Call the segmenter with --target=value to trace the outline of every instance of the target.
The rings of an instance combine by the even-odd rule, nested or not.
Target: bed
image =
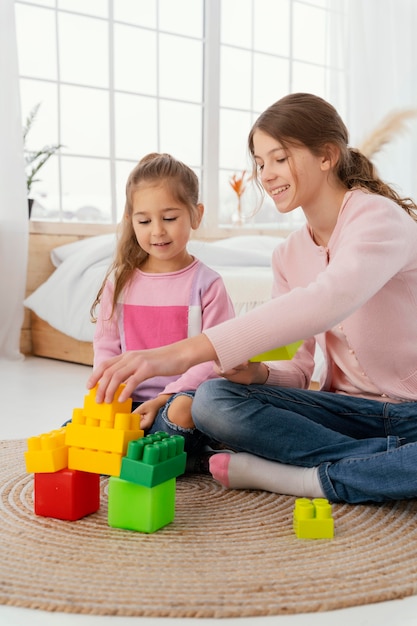
[[[27,310],[26,323],[22,336],[27,335],[25,351],[38,356],[91,365],[93,360],[92,341],[95,327],[90,318],[90,308],[112,259],[115,248],[116,236],[111,230],[97,234],[83,233],[67,234],[61,237],[44,235],[41,245],[35,238],[41,233],[31,233],[29,259],[28,288],[25,306]],[[240,235],[214,241],[194,239],[189,242],[189,252],[213,268],[222,276],[234,304],[236,315],[240,315],[269,300],[272,286],[271,258],[273,249],[282,241],[282,237],[263,235]]]

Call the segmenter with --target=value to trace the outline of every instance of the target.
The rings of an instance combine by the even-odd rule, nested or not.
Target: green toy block
[[[251,362],[260,362],[267,361],[284,360],[288,360],[292,358],[295,354],[303,342],[301,341],[296,341],[296,342],[264,352],[255,356],[250,359]]]
[[[158,432],[136,440],[129,442],[126,456],[122,458],[120,478],[146,487],[151,488],[178,476],[184,473],[186,462],[186,454],[184,450],[184,438],[179,435],[169,435],[164,432]]]
[[[332,517],[332,509],[330,504],[326,498],[317,498],[310,500],[307,498],[298,498],[295,502],[293,517],[293,528],[297,538],[313,539],[334,538],[334,521]]]
[[[175,516],[175,505],[176,479],[174,478],[151,488],[146,487],[115,477],[110,477],[108,488],[108,524],[112,527],[147,533],[152,533],[167,525],[173,521]]]

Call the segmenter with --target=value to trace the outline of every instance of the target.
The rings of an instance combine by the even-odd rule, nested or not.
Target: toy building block
[[[334,521],[332,515],[332,509],[330,504],[326,498],[316,498],[312,500],[305,498],[297,498],[295,504],[293,518],[293,527],[297,538],[315,539],[334,538]]]
[[[35,473],[34,480],[34,511],[36,515],[64,520],[75,521],[97,511],[100,506],[100,479],[98,475],[75,470],[64,469],[53,473]]]
[[[28,450],[24,453],[26,466],[27,473],[49,473],[58,471],[67,467],[68,463],[68,448],[65,442],[65,427],[34,437],[31,437],[27,440]]]
[[[131,398],[121,403],[118,399],[125,386],[122,383],[116,391],[113,401],[109,403],[104,402],[99,404],[96,401],[96,397],[97,385],[90,390],[89,394],[84,397],[84,415],[89,418],[100,420],[107,422],[113,423],[116,413],[131,413],[132,405],[132,400]]]
[[[154,487],[150,488],[115,477],[110,477],[108,488],[108,524],[112,527],[147,533],[152,533],[172,522],[175,516],[175,501],[176,479],[173,478]]]
[[[287,360],[291,359],[295,354],[300,346],[304,342],[300,341],[296,341],[296,342],[264,352],[253,357],[249,360],[252,362],[275,361],[276,360]]]
[[[84,448],[69,447],[68,454],[68,469],[75,469],[86,472],[111,476],[119,476],[120,474],[122,456],[121,454],[97,450],[92,450]]]
[[[170,436],[164,432],[158,432],[129,443],[127,453],[122,460],[120,478],[149,488],[153,487],[178,476],[184,473],[186,462],[186,454],[184,450],[184,438],[178,434]]]
[[[73,413],[72,422],[68,424],[66,428],[65,443],[69,446],[117,453],[121,455],[125,455],[129,441],[137,439],[144,436],[144,431],[140,429],[140,415],[127,413],[128,414],[117,413],[114,417],[113,426],[110,426],[111,422],[92,420],[86,417],[79,409],[75,409]]]
[[[95,399],[97,387],[93,388],[85,398],[83,409],[79,408],[74,409],[71,423],[67,424],[65,442],[68,447],[68,468],[88,472],[119,477],[122,457],[126,454],[128,442],[144,436],[144,431],[140,429],[140,415],[131,413],[132,400],[121,403],[117,400],[124,386],[120,385],[112,403],[97,404]]]

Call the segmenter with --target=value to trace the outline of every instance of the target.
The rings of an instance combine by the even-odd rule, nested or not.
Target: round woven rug
[[[294,498],[257,491],[225,490],[207,476],[183,477],[177,480],[176,515],[173,523],[149,535],[109,527],[107,523],[107,479],[101,479],[101,506],[98,512],[74,523],[35,516],[33,509],[33,475],[25,473],[24,456],[26,441],[0,441],[0,482],[1,504],[0,553],[0,603],[43,610],[102,615],[163,617],[222,618],[274,615],[323,611],[405,597],[417,593],[417,502],[411,501],[373,506],[334,505],[335,538],[331,540],[298,540],[291,529]]]

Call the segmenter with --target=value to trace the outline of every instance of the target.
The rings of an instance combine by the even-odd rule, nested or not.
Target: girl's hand
[[[108,360],[99,365],[87,381],[87,388],[90,389],[98,385],[96,396],[97,403],[105,402],[111,403],[120,384],[124,383],[126,386],[119,396],[119,401],[123,402],[130,397],[137,386],[146,379],[156,376],[166,376],[185,373],[190,367],[204,362],[215,360],[217,356],[213,346],[206,335],[202,334],[159,348],[140,351],[129,351]]]
[[[160,408],[165,405],[170,395],[166,394],[144,402],[138,407],[133,412],[140,415],[140,428],[143,430],[149,430],[153,424]]]
[[[216,366],[215,370],[218,375],[232,382],[248,385],[253,384],[265,384],[269,375],[269,369],[263,362],[250,362],[248,361],[226,372],[222,371]]]

